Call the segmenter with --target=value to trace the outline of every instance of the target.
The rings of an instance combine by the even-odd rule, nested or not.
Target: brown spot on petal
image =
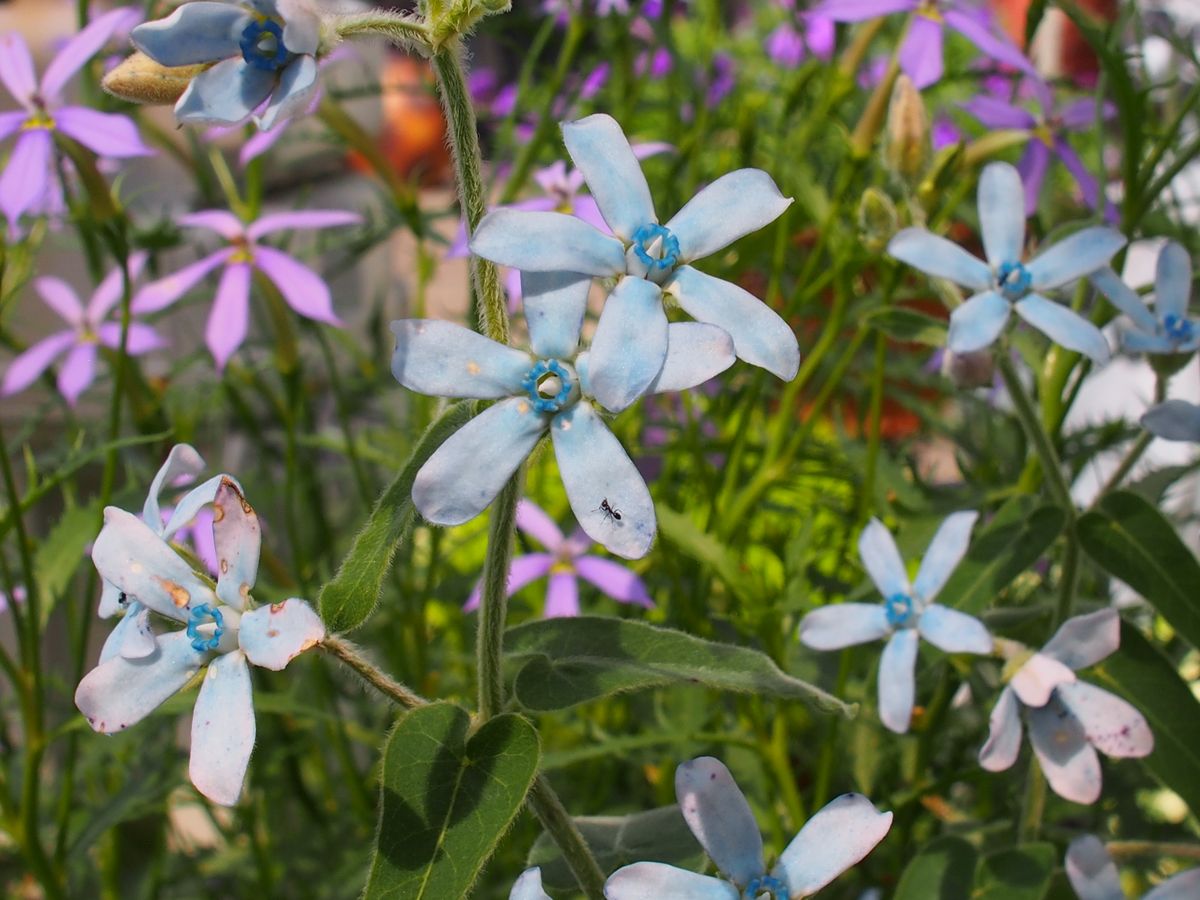
[[[270,638],[278,637],[280,633],[277,629],[268,629],[266,633],[267,637]]]
[[[243,600],[244,601],[248,600],[250,593],[250,585],[246,583],[242,583],[239,588],[239,593]]]
[[[220,573],[223,575],[228,573],[229,569],[229,560],[222,558],[219,563]]]
[[[224,507],[220,504],[214,503],[213,510],[213,518],[214,524],[222,521],[225,517],[225,512]]]
[[[287,601],[285,600],[275,604],[270,605],[270,614],[277,614],[283,610],[286,605]]]
[[[302,644],[297,654],[302,653],[308,650],[317,645],[319,641],[315,639],[309,639]]]
[[[177,607],[182,608],[186,607],[190,601],[190,594],[184,587],[175,582],[166,579],[158,578],[157,579],[163,588],[170,596],[172,601]]]

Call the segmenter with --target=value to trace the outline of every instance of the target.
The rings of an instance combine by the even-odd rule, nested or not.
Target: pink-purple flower
[[[69,327],[36,342],[11,362],[0,385],[0,395],[7,396],[20,392],[35,382],[57,358],[67,354],[57,379],[58,390],[72,407],[86,388],[94,381],[99,347],[104,346],[117,351],[121,346],[121,324],[110,316],[122,297],[124,274],[119,266],[107,274],[85,306],[71,286],[57,277],[46,276],[36,279],[33,284],[40,297]],[[124,349],[130,356],[138,356],[166,346],[166,341],[149,325],[131,321]],[[139,276],[146,261],[145,253],[137,253],[129,258],[129,274],[131,281]]]
[[[567,538],[543,510],[528,500],[523,500],[517,505],[516,524],[519,529],[542,544],[548,552],[519,555],[512,560],[508,578],[508,592],[510,596],[526,585],[544,576],[548,576],[548,586],[543,614],[546,618],[579,615],[578,577],[591,583],[612,599],[651,608],[654,604],[642,580],[627,567],[601,557],[587,554],[593,542],[579,526]],[[477,584],[464,607],[465,612],[478,608],[481,598],[481,586]]]
[[[351,211],[315,210],[267,214],[250,223],[244,223],[225,210],[206,210],[183,216],[178,222],[185,227],[204,228],[215,232],[230,242],[227,246],[143,288],[134,299],[133,310],[139,313],[156,312],[170,306],[220,266],[223,270],[206,328],[205,339],[218,368],[222,369],[247,336],[249,318],[249,300],[252,277],[256,270],[273,283],[289,306],[300,316],[333,325],[341,325],[333,309],[330,290],[321,277],[307,266],[281,250],[259,243],[262,237],[284,230],[317,229],[358,224],[362,218]]]

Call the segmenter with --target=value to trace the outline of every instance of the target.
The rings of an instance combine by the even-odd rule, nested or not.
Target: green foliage
[[[934,840],[924,847],[906,866],[900,878],[893,900],[956,900],[969,896],[974,883],[977,860],[976,850],[969,842],[959,837],[948,836]]]
[[[987,855],[980,862],[975,881],[975,888],[971,895],[974,900],[1041,900],[1048,890],[1059,856],[1054,845],[1047,843],[1030,843]]]

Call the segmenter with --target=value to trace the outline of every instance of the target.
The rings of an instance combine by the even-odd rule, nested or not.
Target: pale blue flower
[[[890,532],[876,519],[871,519],[858,540],[861,560],[884,599],[883,604],[843,603],[823,607],[807,614],[800,624],[800,640],[813,649],[831,650],[887,638],[878,674],[879,714],[884,726],[900,734],[908,730],[914,705],[916,657],[920,637],[947,653],[989,654],[993,647],[992,637],[982,623],[970,615],[932,602],[967,551],[971,531],[979,513],[972,511],[952,514],[943,522],[931,543],[912,583]]]
[[[1134,353],[1163,354],[1190,354],[1200,348],[1200,323],[1187,315],[1192,284],[1192,265],[1186,250],[1176,242],[1169,242],[1162,248],[1157,263],[1153,312],[1149,309],[1138,294],[1134,291],[1110,268],[1106,267],[1089,277],[1094,286],[1131,319],[1134,327],[1121,332],[1121,348]]]
[[[1022,709],[1028,724],[1031,744],[1049,786],[1062,798],[1085,805],[1097,801],[1101,791],[1101,773],[1097,750],[1111,757],[1141,758],[1152,752],[1155,740],[1143,716],[1122,698],[1076,679],[1076,671],[1094,665],[1119,649],[1120,621],[1115,609],[1109,608],[1066,620],[1040,652],[1031,652],[1021,645],[1006,641],[996,642],[1009,663],[1008,681],[989,717],[989,736],[979,755],[980,765],[992,773],[1010,768],[1018,758],[1022,733]]]
[[[1181,400],[1168,400],[1149,409],[1141,418],[1142,426],[1156,436],[1169,441],[1200,442],[1200,406]]]
[[[1081,835],[1071,841],[1063,864],[1069,881],[1079,900],[1126,900],[1126,894],[1121,884],[1118,870],[1102,842],[1093,835]],[[1165,880],[1142,896],[1142,900],[1192,900],[1200,895],[1200,868],[1193,868]]]
[[[754,900],[766,892],[775,900],[797,900],[816,892],[861,860],[887,835],[894,815],[890,812],[880,813],[867,798],[859,794],[845,794],[834,799],[811,818],[787,846],[769,873],[765,865],[761,835],[748,803],[724,764],[712,757],[701,757],[679,765],[675,779],[676,794],[684,819],[723,877],[704,876],[659,862],[638,862],[619,869],[605,883],[606,900]]]
[[[197,0],[179,6],[168,18],[139,25],[130,35],[135,46],[159,64],[171,67],[215,63],[193,79],[175,106],[175,115],[180,122],[210,125],[229,125],[248,120],[265,101],[266,105],[256,122],[263,131],[271,128],[279,121],[305,108],[317,86],[317,53],[320,41],[321,17],[305,0],[247,0],[238,4]]]
[[[645,391],[663,367],[667,352],[667,319],[662,303],[666,294],[695,319],[720,327],[730,335],[738,357],[790,381],[799,369],[799,348],[792,330],[775,312],[742,288],[693,268],[689,263],[714,253],[776,219],[793,201],[782,196],[770,176],[758,169],[742,169],[723,176],[699,192],[684,208],[664,225],[658,220],[642,169],[617,121],[600,114],[563,125],[565,146],[585,180],[611,234],[577,218],[559,213],[498,209],[485,216],[469,245],[476,255],[525,272],[575,272],[598,277],[631,276],[653,289],[610,296],[601,315],[593,343],[594,353],[623,358],[622,366],[613,366],[593,377],[594,396],[611,411],[622,409]],[[617,377],[624,368],[635,370],[638,376],[629,382]]]
[[[509,900],[551,900],[543,889],[541,877],[541,870],[537,867],[531,867],[524,872],[514,884],[509,896]]]
[[[642,391],[659,392],[683,390],[698,385],[729,367],[735,359],[729,335],[715,327],[692,322],[670,325],[667,361],[656,368],[647,387],[642,388],[639,367],[631,365],[620,347],[594,345],[582,353],[578,344],[590,286],[588,275],[561,273],[524,273],[523,292],[532,353],[505,346],[458,325],[438,320],[403,320],[391,324],[398,343],[391,368],[398,381],[411,390],[434,396],[499,400],[461,428],[434,452],[415,476],[412,495],[416,508],[430,521],[440,525],[460,525],[482,512],[545,434],[550,433],[564,486],[577,521],[591,538],[619,556],[638,559],[648,551],[657,528],[654,509],[646,484],[592,402],[596,379],[606,379],[628,406]],[[642,310],[658,303],[657,288],[640,278],[624,278],[607,302]]]
[[[268,606],[252,608],[250,594],[258,569],[260,533],[257,517],[232,479],[222,475],[213,499],[215,540],[221,574],[214,587],[206,574],[195,571],[145,520],[112,506],[105,509],[105,523],[93,547],[92,558],[102,578],[129,599],[166,618],[184,625],[183,629],[160,634],[149,630],[150,652],[134,659],[120,653],[105,659],[82,679],[75,692],[75,703],[96,732],[116,733],[141,720],[183,687],[206,665],[208,670],[197,697],[192,723],[189,775],[196,788],[213,802],[229,806],[237,802],[256,735],[249,664],[277,670],[324,638],[324,625],[308,604],[293,598]]]
[[[1049,300],[1042,294],[1100,270],[1126,242],[1118,231],[1102,227],[1086,227],[1046,250],[1026,264],[1022,262],[1025,233],[1024,190],[1019,172],[1008,163],[992,163],[982,171],[977,199],[986,264],[957,245],[922,228],[905,228],[892,239],[887,250],[891,255],[931,275],[952,281],[978,292],[951,313],[948,346],[954,353],[968,353],[993,344],[1007,323],[1012,311],[1062,346],[1103,362],[1109,358],[1109,348],[1099,329],[1066,306]]]

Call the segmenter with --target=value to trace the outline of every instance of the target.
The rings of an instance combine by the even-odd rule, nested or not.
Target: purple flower
[[[997,641],[997,646],[1009,661],[1006,667],[1007,683],[990,715],[988,740],[978,755],[982,767],[995,773],[1013,766],[1019,753],[1022,730],[1021,711],[1025,713],[1031,744],[1050,787],[1063,798],[1082,804],[1095,803],[1101,792],[1101,774],[1097,750],[1113,758],[1141,758],[1151,753],[1155,741],[1143,716],[1126,701],[1106,691],[1077,680],[1075,671],[1094,665],[1119,649],[1120,621],[1116,611],[1110,608],[1067,620],[1039,653],[1009,641]]]
[[[97,18],[66,44],[37,81],[29,48],[17,32],[0,36],[0,80],[22,109],[0,113],[0,142],[15,134],[19,135],[0,180],[0,211],[6,218],[13,233],[22,214],[47,212],[61,206],[61,196],[55,175],[54,132],[58,131],[101,156],[125,158],[149,155],[152,151],[143,144],[133,122],[126,116],[101,112],[84,107],[64,105],[63,90],[74,74],[105,45],[130,14],[127,9],[115,9]]]
[[[765,40],[764,47],[769,58],[782,67],[790,69],[795,68],[811,53],[823,61],[832,58],[836,42],[836,23],[831,17],[820,15],[805,15],[799,18],[799,27],[790,17],[774,29]],[[794,11],[794,0],[783,0],[778,5]]]
[[[731,93],[736,85],[735,66],[733,58],[729,55],[724,53],[716,53],[712,61],[712,74],[706,97],[707,105],[711,107],[718,105],[721,101]]]
[[[117,350],[121,345],[121,325],[108,318],[122,298],[123,271],[116,267],[100,282],[85,308],[72,287],[56,277],[48,276],[35,279],[34,286],[44,302],[70,326],[35,343],[11,362],[0,385],[0,395],[8,396],[28,388],[63,352],[68,355],[58,375],[58,390],[73,407],[82,393],[94,381],[98,350],[101,345]],[[166,346],[165,342],[152,327],[141,323],[130,323],[125,350],[130,356],[138,356]],[[137,252],[129,258],[130,279],[136,279],[144,267],[147,255]]]
[[[508,596],[537,579],[548,574],[549,579],[543,616],[547,618],[580,615],[577,578],[581,577],[618,602],[632,603],[651,609],[654,605],[641,579],[626,567],[609,560],[586,554],[592,542],[581,528],[577,527],[568,539],[545,512],[528,500],[523,500],[517,505],[516,526],[541,543],[549,552],[522,555],[513,559],[508,576]],[[481,598],[481,585],[476,585],[464,607],[465,612],[478,608]]]
[[[1118,871],[1102,842],[1093,835],[1081,835],[1071,841],[1064,862],[1064,866],[1069,882],[1080,900],[1125,900],[1126,895],[1121,883]],[[1170,877],[1142,896],[1142,900],[1191,900],[1200,895],[1200,868],[1194,868]]]
[[[674,61],[669,50],[663,46],[650,51],[642,51],[635,59],[634,68],[635,74],[641,77],[648,77],[652,80],[660,80],[670,73],[674,65]]]
[[[1020,50],[1006,38],[994,35],[983,22],[978,11],[971,9],[960,0],[825,0],[810,11],[811,15],[827,17],[837,22],[857,22],[899,12],[908,12],[913,14],[899,54],[901,67],[919,89],[937,83],[943,75],[943,25],[962,35],[991,59],[1036,76],[1033,66]]]
[[[1026,216],[1034,215],[1051,157],[1056,155],[1078,184],[1085,200],[1092,208],[1103,212],[1110,221],[1115,218],[1115,207],[1103,198],[1096,179],[1066,140],[1067,133],[1086,131],[1096,120],[1096,102],[1094,98],[1082,98],[1059,108],[1055,106],[1049,88],[1039,80],[1033,80],[1042,110],[1036,114],[1016,105],[986,94],[975,97],[963,104],[963,108],[988,128],[1029,131],[1030,139],[1017,167],[1024,183]],[[1115,116],[1115,109],[1109,102],[1101,106],[1101,116],[1106,122]]]
[[[230,245],[172,274],[147,285],[134,298],[133,309],[141,314],[155,312],[170,306],[218,267],[224,267],[206,329],[206,342],[219,369],[223,369],[228,360],[244,340],[248,329],[250,288],[253,272],[257,270],[277,287],[286,303],[300,316],[333,325],[341,325],[333,309],[329,288],[315,272],[284,252],[256,242],[267,234],[288,229],[317,229],[358,224],[362,217],[350,212],[333,210],[315,210],[269,214],[245,225],[228,211],[208,210],[185,215],[178,222],[185,227],[206,228],[224,237]]]

